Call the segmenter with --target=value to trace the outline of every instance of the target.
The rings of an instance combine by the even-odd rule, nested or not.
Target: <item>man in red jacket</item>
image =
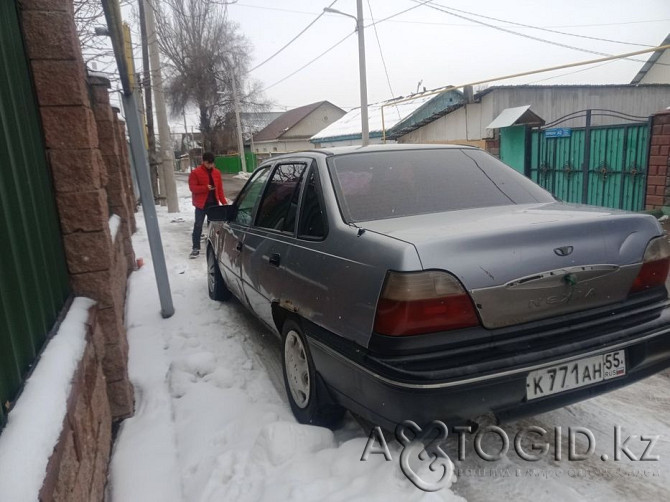
[[[190,173],[189,180],[189,187],[192,194],[192,201],[195,208],[195,221],[192,236],[192,251],[189,258],[196,258],[199,254],[202,228],[207,208],[214,205],[226,204],[220,170],[214,168],[214,156],[210,151],[203,154],[203,163],[196,168]]]

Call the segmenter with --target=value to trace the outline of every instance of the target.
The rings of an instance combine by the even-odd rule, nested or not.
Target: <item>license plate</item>
[[[626,374],[625,350],[619,350],[599,355],[585,358],[530,372],[527,377],[527,400],[530,400],[589,385],[595,383],[623,376]]]

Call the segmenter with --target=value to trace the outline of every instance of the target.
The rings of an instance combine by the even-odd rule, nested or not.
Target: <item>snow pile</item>
[[[121,218],[117,215],[116,214],[112,214],[112,215],[109,219],[109,226],[111,237],[112,243],[114,243],[115,242],[119,227],[121,222]]]
[[[128,286],[130,292],[127,305],[128,330],[127,334],[130,344],[128,371],[135,390],[135,415],[122,423],[121,431],[122,440],[116,440],[110,465],[111,477],[125,480],[108,488],[115,501],[144,501],[153,500],[167,502],[184,500],[181,495],[180,473],[177,465],[175,433],[172,414],[171,399],[165,380],[170,364],[163,351],[165,343],[161,334],[159,308],[155,308],[152,296],[157,296],[153,270],[146,265],[131,275]],[[136,248],[136,253],[149,255],[148,249]]]
[[[251,172],[246,172],[240,171],[234,176],[232,177],[234,178],[244,180],[246,180],[250,178],[252,174]]]
[[[83,355],[86,344],[86,324],[90,308],[96,303],[92,300],[79,297],[74,300],[56,335],[49,341],[15,406],[8,415],[8,422],[0,437],[0,499],[10,501],[37,501],[46,473],[47,464],[61,433],[73,377]]]

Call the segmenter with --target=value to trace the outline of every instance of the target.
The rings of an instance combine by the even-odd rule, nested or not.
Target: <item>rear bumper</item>
[[[392,430],[397,423],[410,419],[422,425],[436,419],[452,423],[460,422],[493,412],[499,420],[505,421],[554,409],[627,385],[670,367],[670,310],[666,305],[655,318],[637,326],[610,331],[605,343],[601,337],[593,339],[591,346],[568,346],[554,349],[551,353],[529,351],[516,357],[505,356],[505,365],[500,359],[482,364],[472,364],[447,372],[435,371],[436,362],[432,354],[430,369],[422,372],[416,362],[416,354],[407,357],[397,356],[380,364],[380,360],[362,350],[358,350],[358,357],[334,347],[314,330],[307,329],[309,345],[317,369],[339,403],[377,424]],[[626,350],[627,372],[625,376],[531,400],[526,400],[526,379],[529,372],[608,352],[614,350]],[[438,378],[440,374],[459,374],[452,378]]]

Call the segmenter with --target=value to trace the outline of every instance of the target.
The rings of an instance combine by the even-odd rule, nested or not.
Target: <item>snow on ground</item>
[[[297,424],[293,417],[284,394],[278,340],[236,301],[217,303],[207,298],[205,257],[188,260],[193,213],[184,177],[178,180],[181,214],[168,214],[165,208],[157,208],[176,312],[172,319],[162,320],[146,234],[140,213],[133,243],[137,257],[143,257],[146,265],[130,277],[128,305],[129,370],[136,394],[136,415],[123,422],[113,452],[108,490],[112,502],[153,501],[256,501],[377,500],[381,501],[494,500],[545,501],[587,500],[591,502],[638,499],[663,500],[670,498],[670,414],[670,373],[661,374],[619,391],[555,411],[500,426],[509,439],[509,451],[493,462],[481,459],[476,453],[475,434],[465,436],[463,460],[458,457],[458,442],[451,436],[447,451],[454,464],[456,478],[451,486],[428,494],[411,485],[398,466],[401,448],[397,442],[388,442],[393,461],[385,462],[382,455],[371,455],[366,463],[360,460],[368,439],[360,424],[348,415],[342,427],[335,431]],[[595,438],[595,451],[585,461],[569,460],[568,428],[587,428]],[[648,456],[659,456],[658,461],[615,461],[614,427],[620,426],[627,448],[639,459],[648,443],[639,437],[659,436]],[[532,450],[528,441],[521,441],[526,451],[540,456],[539,461],[524,461],[513,449],[516,432],[538,426],[548,432],[543,438],[528,434],[537,445],[548,444],[547,454]],[[492,432],[482,436],[481,449],[492,456],[501,449],[502,440]],[[555,460],[554,430],[558,427],[563,459]],[[576,453],[584,452],[588,446],[584,434],[576,433]]]

